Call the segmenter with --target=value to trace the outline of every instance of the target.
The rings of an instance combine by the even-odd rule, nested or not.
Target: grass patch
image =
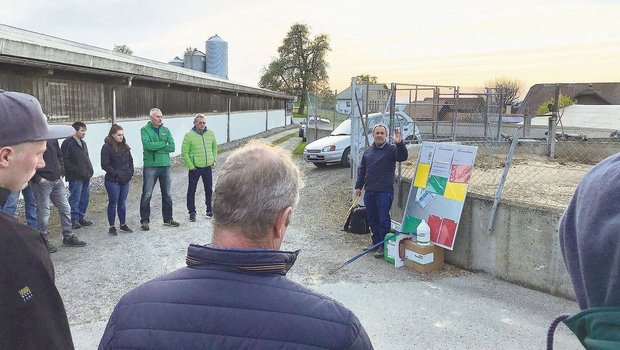
[[[280,144],[294,137],[297,137],[297,134],[292,133],[290,134],[275,140],[271,142],[271,144],[276,145]]]
[[[307,143],[306,142],[302,142],[298,144],[293,151],[293,154],[298,155],[304,154],[303,153],[304,149]]]

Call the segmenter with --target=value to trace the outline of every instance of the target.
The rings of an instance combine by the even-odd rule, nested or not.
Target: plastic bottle
[[[430,245],[430,228],[426,222],[424,218],[418,226],[416,231],[417,235],[417,241],[418,245],[424,245],[422,246]]]

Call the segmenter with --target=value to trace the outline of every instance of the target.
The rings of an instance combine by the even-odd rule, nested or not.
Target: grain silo
[[[174,66],[180,67],[183,68],[184,66],[184,61],[177,56],[169,61],[168,63]]]
[[[206,47],[206,73],[222,78],[228,79],[228,44],[224,41],[216,34],[207,40],[205,45]]]
[[[206,60],[205,54],[200,51],[194,48],[193,51],[187,52],[184,57],[184,67],[190,69],[202,72],[205,72],[205,58]]]

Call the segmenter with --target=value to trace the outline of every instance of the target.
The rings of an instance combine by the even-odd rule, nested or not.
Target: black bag
[[[365,234],[370,232],[368,222],[367,211],[366,207],[358,204],[356,204],[351,208],[345,224],[343,230],[349,232],[356,234]]]

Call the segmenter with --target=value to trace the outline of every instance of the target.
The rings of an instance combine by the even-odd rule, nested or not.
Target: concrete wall
[[[285,110],[272,110],[270,111],[255,111],[231,113],[230,118],[230,141],[250,136],[273,128],[285,126]],[[94,176],[104,175],[101,165],[100,151],[111,126],[111,122],[98,122],[96,123],[87,123],[87,134],[85,138],[89,148],[90,158],[95,172]],[[143,150],[141,140],[140,129],[150,120],[146,117],[140,120],[124,120],[117,123],[124,128],[126,141],[131,147],[131,152],[134,159],[134,167],[143,167]],[[170,116],[164,115],[164,124],[170,131],[175,141],[175,152],[170,155],[180,155],[181,147],[184,136],[193,126],[193,115],[182,115]],[[210,114],[206,116],[207,128],[214,131],[218,144],[226,143],[228,138],[228,114]]]
[[[472,271],[482,271],[504,280],[565,298],[574,299],[572,286],[561,255],[557,230],[561,211],[542,207],[526,206],[509,203],[499,203],[493,232],[489,233],[487,228],[494,199],[473,193],[468,193],[459,224],[453,252],[446,249],[445,262]],[[395,198],[392,209],[392,218],[401,221],[411,184],[407,179],[395,184]]]

